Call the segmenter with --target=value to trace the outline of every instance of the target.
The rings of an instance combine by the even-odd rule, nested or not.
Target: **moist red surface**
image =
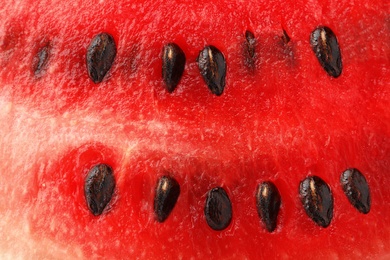
[[[220,1],[198,1],[178,4],[173,1],[155,1],[135,3],[128,1],[95,3],[87,1],[81,3],[26,1],[19,3],[8,1],[0,8],[0,139],[1,177],[0,230],[4,239],[0,243],[0,256],[43,258],[100,258],[212,257],[309,258],[390,257],[389,202],[390,130],[389,91],[390,71],[389,7],[384,1],[344,1],[334,4],[299,1],[227,3]],[[307,217],[298,198],[299,182],[308,175],[318,175],[328,183],[334,196],[334,218],[328,228],[321,228]],[[116,193],[105,214],[96,218],[87,209],[83,192],[84,177],[90,168],[97,163],[109,163],[113,168],[117,184]],[[103,82],[96,85],[88,78],[85,62],[86,49],[92,37],[101,32],[111,33],[117,42],[118,53],[113,66]],[[338,37],[344,67],[342,75],[336,79],[329,77],[319,64],[310,47],[309,34],[319,25],[329,26]],[[212,95],[201,78],[196,61],[197,54],[207,44],[213,44],[224,53],[227,63],[226,89],[220,97]],[[282,201],[277,230],[268,234],[257,216],[254,195],[258,182],[271,179],[280,190]],[[356,167],[365,175],[371,188],[372,206],[369,214],[362,215],[350,205],[340,186],[339,175],[348,167]],[[233,221],[225,231],[217,232],[207,226],[203,214],[207,190],[217,186],[225,187],[233,205]],[[173,94],[166,93],[161,76],[161,46],[172,41],[180,45],[188,58],[183,78]],[[169,218],[162,224],[155,221],[153,214],[154,187],[158,177],[168,172],[181,183],[181,195]],[[256,70],[251,72],[244,64],[243,47],[244,31],[251,29],[258,40]],[[46,70],[37,78],[31,69],[36,52],[47,44],[51,49]],[[292,39],[288,44],[282,41],[283,28]]]

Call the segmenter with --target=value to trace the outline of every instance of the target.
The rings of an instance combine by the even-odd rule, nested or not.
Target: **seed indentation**
[[[336,78],[339,77],[342,71],[342,63],[340,50],[339,45],[337,39],[335,35],[331,29],[327,27],[321,26],[314,30],[311,34],[310,40],[311,46],[318,60],[321,65],[329,75]]]
[[[168,43],[170,44],[165,45],[163,50],[162,63],[162,77],[168,92],[171,93],[174,91],[180,80],[183,74],[186,60],[185,55],[183,51],[177,44],[173,43]]]
[[[210,45],[205,47],[202,51],[201,50],[197,59],[200,72],[206,84],[213,94],[219,96],[223,93],[225,85],[226,68],[226,64],[225,59],[221,51],[215,47]]]
[[[117,52],[116,45],[113,37],[107,33],[102,33],[95,36],[88,47],[86,57],[87,68],[88,74],[91,79],[94,83],[101,83],[105,76],[112,66]]]
[[[361,172],[354,168],[350,168],[352,169],[348,169],[342,173],[340,179],[341,185],[345,194],[349,200],[352,205],[360,212],[364,214],[369,213],[371,204],[370,191],[368,184],[365,178]]]
[[[88,208],[95,216],[101,215],[103,211],[112,198],[115,186],[115,180],[113,174],[112,168],[105,164],[100,164],[93,167],[86,176],[84,188],[84,192]]]
[[[262,220],[266,228],[270,232],[272,232],[276,229],[277,219],[281,203],[281,197],[279,192],[276,186],[271,182],[267,181],[260,184],[257,189],[256,196],[256,201],[257,211],[259,216]]]
[[[33,63],[32,68],[33,72],[36,77],[41,77],[43,73],[47,66],[49,59],[50,48],[49,44],[48,44],[39,49],[33,60]]]
[[[162,176],[158,181],[155,192],[154,205],[154,210],[157,221],[163,222],[167,219],[174,207],[176,203],[180,193],[180,186],[176,180],[172,177],[166,176]]]
[[[255,49],[257,41],[254,35],[251,31],[247,30],[245,33],[244,53],[245,60],[245,64],[248,68],[252,70],[255,69],[256,51]]]
[[[309,217],[320,226],[325,227],[329,226],[333,217],[333,197],[330,189],[326,182],[320,178],[316,176],[311,176],[301,181],[300,186],[300,198],[306,212]]]
[[[221,187],[217,187],[209,191],[206,201],[204,212],[208,225],[213,229],[217,231],[223,230],[228,227],[231,221],[232,217],[232,207],[231,202],[225,190]]]
[[[282,38],[282,40],[285,44],[289,43],[291,39],[290,38],[286,31],[283,29],[283,34],[281,38]]]

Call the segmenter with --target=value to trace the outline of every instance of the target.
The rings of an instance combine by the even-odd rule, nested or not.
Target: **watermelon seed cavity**
[[[286,31],[283,29],[282,41],[286,44],[290,42],[290,38]]]
[[[115,42],[112,36],[106,33],[102,33],[95,36],[92,40],[87,50],[86,59],[88,74],[94,83],[100,83],[104,78],[104,77],[111,67],[114,61],[117,51]]]
[[[231,202],[225,190],[221,187],[217,187],[209,191],[208,193],[204,210],[205,217],[208,224],[212,229],[217,231],[222,230],[228,227],[231,221],[232,217],[232,207]]]
[[[197,59],[200,72],[205,82],[213,94],[219,96],[223,93],[225,85],[226,68],[226,64],[225,59],[221,51],[215,47],[210,45],[205,47],[202,51],[201,50]]]
[[[162,77],[164,81],[166,88],[169,93],[172,93],[178,84],[183,74],[186,60],[185,55],[181,48],[177,44],[173,43],[168,43],[170,44],[165,45],[163,50],[162,65]]]
[[[245,64],[248,68],[252,70],[255,69],[255,64],[256,54],[255,50],[256,44],[256,39],[254,35],[251,31],[247,30],[245,33],[244,55],[245,59]]]
[[[336,78],[339,77],[342,71],[342,66],[341,55],[339,45],[337,39],[335,35],[331,29],[327,27],[319,27],[314,30],[311,34],[310,40],[311,46],[319,62],[326,72],[331,76]]]
[[[105,164],[100,164],[93,167],[89,172],[85,180],[84,191],[85,196],[88,208],[95,216],[101,215],[103,211],[112,198],[115,186],[115,180],[113,174],[112,168]]]
[[[304,179],[300,184],[300,191],[301,201],[308,216],[315,222],[322,227],[326,227],[330,224],[333,217],[333,197],[330,189],[328,185],[320,177],[316,176],[312,176]]]
[[[281,203],[281,197],[279,192],[276,186],[271,182],[267,181],[260,184],[257,189],[256,196],[256,201],[257,211],[259,216],[265,224],[266,229],[270,232],[274,231],[276,227],[277,222],[277,218],[279,211]]]
[[[45,70],[48,63],[49,58],[50,48],[49,44],[47,44],[39,50],[34,58],[33,63],[33,69],[32,67],[33,72],[36,77],[41,77],[44,70]]]
[[[371,200],[370,199],[370,192],[368,184],[365,178],[359,170],[352,168],[353,169],[348,169],[342,173],[340,179],[341,185],[347,197],[352,205],[360,212],[364,214],[369,213],[370,209]]]
[[[156,217],[157,221],[162,222],[166,220],[173,209],[176,203],[180,193],[180,186],[177,181],[173,178],[168,176],[162,176],[158,181],[155,193],[154,204],[154,210]]]

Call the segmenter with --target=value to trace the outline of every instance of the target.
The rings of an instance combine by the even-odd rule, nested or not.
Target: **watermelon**
[[[202,259],[206,258],[255,259],[390,259],[390,174],[390,92],[390,9],[386,1],[253,1],[87,1],[6,1],[0,6],[0,169],[2,180],[0,187],[0,257],[7,259]]]

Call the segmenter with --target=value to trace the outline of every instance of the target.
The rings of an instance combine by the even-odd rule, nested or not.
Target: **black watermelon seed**
[[[318,60],[321,65],[329,75],[336,78],[339,77],[342,72],[342,63],[340,50],[338,42],[336,36],[330,28],[321,26],[314,30],[311,34],[310,40],[311,46]]]
[[[112,198],[115,186],[115,180],[113,174],[112,168],[105,164],[100,164],[93,167],[89,172],[85,180],[84,192],[87,204],[90,211],[96,216],[102,214],[103,211]]]
[[[92,40],[87,50],[86,59],[88,74],[94,83],[100,83],[113,64],[117,51],[115,42],[112,36],[106,33],[102,33],[95,36]]]
[[[259,216],[264,223],[266,228],[269,232],[272,232],[276,229],[277,219],[281,203],[281,197],[279,192],[277,188],[273,183],[268,181],[269,182],[264,182],[259,185],[257,189],[256,196],[256,201],[257,211]]]
[[[206,84],[213,94],[219,96],[223,93],[225,85],[226,68],[226,64],[225,59],[221,51],[216,48],[217,47],[211,46],[206,46],[202,51],[201,50],[197,59],[200,72]]]
[[[232,217],[232,207],[231,202],[225,190],[221,187],[217,187],[209,191],[206,201],[204,212],[208,225],[213,229],[217,231],[223,230],[228,227],[231,221]]]
[[[340,179],[341,185],[347,197],[352,205],[360,212],[364,214],[369,213],[370,209],[371,200],[370,195],[370,190],[367,182],[364,176],[359,170],[352,168],[353,169],[348,169],[342,173]]]
[[[38,77],[42,76],[43,71],[46,69],[48,62],[49,58],[49,54],[50,48],[48,44],[47,44],[39,50],[33,60],[33,72],[36,77]]]
[[[176,203],[180,193],[180,186],[177,181],[173,178],[168,176],[162,176],[158,181],[155,193],[154,204],[154,210],[156,217],[157,221],[162,222],[166,220],[173,209]]]
[[[300,184],[300,198],[306,212],[309,217],[320,226],[324,227],[328,227],[333,217],[333,197],[330,189],[328,185],[320,178],[316,176],[311,176],[303,180]]]
[[[249,68],[253,70],[255,67],[255,60],[256,54],[255,49],[257,41],[254,35],[251,31],[247,30],[245,33],[244,53],[245,59],[245,65]]]
[[[164,81],[166,88],[169,93],[172,93],[178,84],[183,74],[186,60],[185,54],[182,50],[177,44],[173,43],[168,43],[170,44],[165,45],[163,50],[162,63],[162,77]]]

